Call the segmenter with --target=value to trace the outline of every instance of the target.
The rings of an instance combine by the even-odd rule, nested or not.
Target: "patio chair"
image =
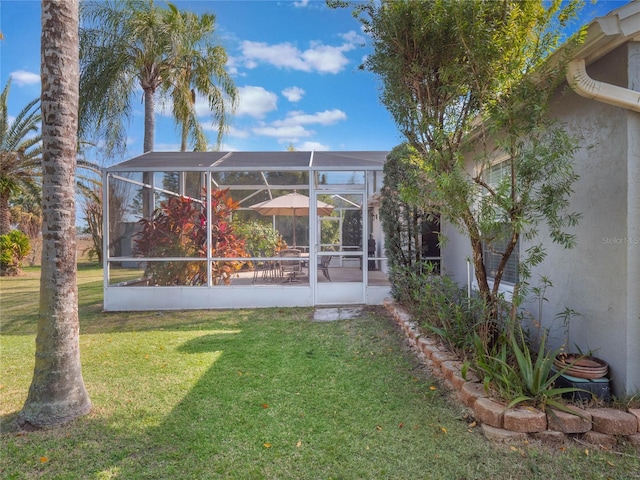
[[[252,261],[254,269],[253,282],[255,284],[257,280],[259,275],[261,274],[262,280],[273,280],[275,277],[273,270],[273,262],[264,260]],[[257,252],[250,252],[250,255],[254,257],[265,257],[265,254],[262,250]]]
[[[300,273],[302,269],[301,262],[299,259],[301,254],[300,250],[296,249],[286,249],[279,252],[280,262],[280,271],[283,276],[287,276],[287,280],[284,283],[298,282],[296,275]]]
[[[330,282],[331,280],[329,273],[329,265],[331,261],[332,256],[322,256],[318,265],[318,267],[322,272],[326,279],[327,278]]]

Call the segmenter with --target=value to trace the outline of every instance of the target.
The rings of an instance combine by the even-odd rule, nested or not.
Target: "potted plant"
[[[554,366],[565,374],[573,377],[585,379],[595,379],[605,377],[608,372],[608,364],[602,360],[593,356],[583,354],[580,350],[576,353],[569,351],[570,339],[570,323],[572,318],[581,315],[571,308],[565,308],[565,310],[557,315],[556,318],[562,318],[565,331],[564,350],[557,354],[554,362]]]

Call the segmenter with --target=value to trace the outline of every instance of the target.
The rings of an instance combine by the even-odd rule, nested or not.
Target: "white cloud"
[[[243,41],[241,45],[244,66],[251,69],[257,67],[261,63],[269,64],[279,68],[297,70],[305,72],[313,72],[337,74],[350,62],[344,53],[355,48],[353,40],[356,36],[355,31],[352,36],[343,36],[345,43],[339,46],[331,46],[318,42],[313,43],[309,49],[302,51],[290,42],[270,45],[265,42]]]
[[[310,68],[301,58],[301,53],[298,48],[290,43],[284,43],[273,45],[269,45],[265,42],[243,41],[241,45],[242,53],[245,60],[245,66],[248,68],[256,68],[259,62],[270,64],[280,68],[285,68],[310,72]]]
[[[219,151],[224,152],[238,151],[240,149],[230,144],[223,142],[222,142],[220,146]]]
[[[296,142],[303,138],[307,138],[316,134],[314,131],[306,128],[307,125],[316,125],[327,126],[346,119],[346,114],[339,110],[335,109],[309,114],[299,111],[295,111],[288,113],[284,119],[274,121],[270,123],[265,123],[251,129],[253,134],[263,136],[276,138],[281,142]],[[315,142],[307,142],[308,146],[314,147],[305,149],[326,150],[323,145]]]
[[[34,73],[22,70],[16,70],[18,71],[11,72],[10,76],[15,83],[20,86],[37,84],[41,82],[41,78],[39,74]]]
[[[353,30],[341,35],[340,35],[346,42],[353,45],[360,44],[364,44],[365,42],[365,37]]]
[[[285,89],[280,93],[284,96],[291,102],[297,102],[301,100],[305,94],[305,90],[299,87],[293,86],[295,87],[290,87]]]
[[[304,142],[304,143],[300,145],[297,149],[303,151],[326,151],[330,150],[329,146],[321,144],[322,143],[316,142]]]
[[[238,74],[238,64],[240,60],[234,56],[230,55],[228,55],[227,60],[225,67],[228,74],[234,76]]]
[[[310,0],[298,0],[293,2],[295,7],[299,7],[302,8],[308,6]]]
[[[297,141],[299,138],[308,137],[314,134],[310,131],[299,125],[288,125],[286,126],[262,126],[253,128],[253,132],[258,135],[273,137],[283,141],[288,141],[292,142]]]
[[[318,45],[303,52],[302,56],[306,64],[310,65],[312,69],[321,73],[330,73],[334,74],[340,72],[349,62],[347,57],[342,53],[354,49],[353,45],[346,44],[342,46],[335,47],[324,45]]]
[[[229,126],[225,134],[231,137],[238,138],[250,138],[250,132],[246,130],[240,129],[233,126]],[[208,131],[213,131],[217,132],[217,128],[210,124],[210,126],[203,128]]]
[[[154,151],[159,152],[165,151],[168,152],[179,152],[180,150],[181,145],[178,143],[155,143],[154,147]]]
[[[313,114],[308,114],[299,111],[289,112],[285,119],[273,122],[273,125],[280,126],[319,124],[325,126],[334,124],[340,121],[346,120],[347,116],[343,111],[336,109],[331,110],[326,110],[322,112],[318,112]]]
[[[238,94],[239,100],[236,115],[241,116],[247,115],[256,118],[263,118],[267,113],[277,109],[277,94],[268,91],[262,87],[253,86],[238,87]]]

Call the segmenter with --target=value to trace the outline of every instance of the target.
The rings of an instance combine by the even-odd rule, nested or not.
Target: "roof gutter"
[[[587,28],[584,44],[572,55],[573,59],[567,65],[566,77],[569,84],[576,93],[584,97],[637,112],[640,112],[640,92],[595,80],[586,73],[586,65],[592,63],[626,42],[631,41],[640,41],[640,1],[635,0],[603,17],[596,18]]]
[[[585,60],[581,58],[570,61],[567,67],[567,72],[566,76],[570,86],[576,93],[584,97],[638,112],[640,112],[640,92],[595,80],[587,75]]]

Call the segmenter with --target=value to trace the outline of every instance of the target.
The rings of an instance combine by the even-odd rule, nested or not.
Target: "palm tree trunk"
[[[145,153],[153,151],[154,147],[155,114],[154,111],[154,89],[150,87],[146,87],[144,90],[144,133],[143,148]]]
[[[181,125],[181,144],[180,151],[182,152],[186,152],[188,147],[188,133],[189,135],[188,125],[184,121]]]
[[[11,217],[9,206],[9,195],[0,194],[0,235],[6,234],[10,231],[11,225],[10,219]]]
[[[83,380],[80,361],[76,253],[75,200],[75,174],[77,139],[79,68],[78,61],[78,0],[42,0],[42,92],[41,97],[43,153],[42,157],[43,183],[43,245],[40,293],[40,312],[37,330],[34,374],[26,402],[18,417],[18,425],[27,428],[40,428],[63,424],[89,412],[91,405]]]
[[[147,86],[144,90],[144,108],[145,112],[144,121],[144,136],[143,145],[144,153],[153,151],[154,147],[154,133],[155,125],[154,102],[154,89]],[[143,218],[150,218],[153,212],[153,191],[149,188],[144,188],[142,193],[143,195]],[[152,173],[146,171],[143,175],[143,183],[150,185],[152,182]]]

